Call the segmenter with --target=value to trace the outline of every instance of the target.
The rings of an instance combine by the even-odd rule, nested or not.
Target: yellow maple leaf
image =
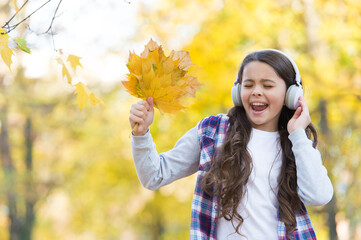
[[[178,59],[179,59],[179,68],[185,70],[189,68],[191,66],[195,64],[190,60],[189,52],[187,51],[175,51],[173,50],[170,54],[169,58],[170,57],[175,60]]]
[[[145,100],[149,97],[153,97],[154,104],[161,112],[168,113],[173,113],[185,108],[182,103],[184,102],[184,97],[195,97],[195,92],[200,86],[200,85],[196,77],[186,75],[189,67],[193,65],[188,52],[186,51],[175,51],[173,50],[169,56],[165,56],[162,46],[160,46],[154,41],[151,38],[144,50],[139,56],[134,53],[129,52],[129,59],[127,66],[130,73],[127,76],[127,81],[122,81],[122,83],[128,92],[134,96]]]
[[[76,88],[75,93],[79,95],[77,95],[76,104],[80,107],[78,108],[83,109],[87,104],[89,97],[89,91],[88,89],[83,83],[79,82],[80,83],[75,84]]]
[[[130,69],[130,72],[138,76],[142,75],[141,74],[142,66],[141,58],[133,52],[132,54],[130,51],[129,56],[129,61],[127,65],[128,69]]]
[[[12,62],[12,58],[13,52],[9,46],[8,45],[9,41],[9,37],[4,29],[0,28],[0,53],[1,57],[5,63],[9,68],[10,69]]]
[[[99,103],[102,105],[104,105],[103,101],[99,98],[95,96],[95,95],[92,91],[89,96],[90,102],[92,106],[94,106]]]
[[[152,52],[156,50],[161,51],[163,54],[163,49],[160,47],[159,46],[156,42],[151,39],[150,40],[146,46],[144,51],[140,54],[140,57],[144,58],[148,58],[147,57],[150,51],[151,52]]]
[[[62,65],[62,77],[67,79],[67,81],[71,86],[72,84],[72,78],[64,63]]]
[[[78,83],[73,85],[72,82],[72,77],[71,73],[75,74],[76,67],[78,66],[82,67],[79,61],[81,58],[74,55],[69,54],[66,62],[63,57],[64,56],[63,51],[59,48],[60,57],[57,58],[58,63],[62,65],[62,77],[67,79],[68,83],[71,85],[76,87],[75,92],[77,95],[75,103],[77,104],[80,110],[84,108],[87,104],[90,99],[91,106],[95,106],[96,104],[100,104],[104,106],[104,103],[100,98],[96,97],[94,93],[90,91],[89,90],[82,82],[78,82]],[[69,68],[67,61],[68,63],[69,61],[70,67]]]
[[[79,109],[83,109],[87,104],[88,100],[90,100],[91,105],[94,106],[97,104],[105,105],[104,104],[104,103],[100,98],[96,97],[94,93],[89,91],[89,89],[82,83],[80,82],[74,85],[76,88],[75,93],[79,95],[77,95],[76,103],[79,107]]]
[[[71,66],[74,70],[75,71],[77,66],[83,67],[82,66],[80,62],[81,57],[80,57],[70,54],[67,59],[67,60],[70,64]]]

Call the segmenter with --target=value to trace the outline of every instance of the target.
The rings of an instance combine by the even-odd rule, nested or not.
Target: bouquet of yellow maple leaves
[[[196,90],[200,87],[200,83],[198,82],[196,77],[186,75],[189,67],[193,65],[188,52],[186,51],[171,51],[170,56],[165,56],[162,46],[160,46],[151,39],[145,47],[145,49],[139,56],[133,52],[129,54],[129,60],[127,66],[130,72],[127,76],[128,81],[122,81],[122,83],[130,94],[134,96],[145,100],[149,97],[153,98],[154,105],[159,109],[161,113],[173,113],[186,108],[182,104],[185,97],[195,97]]]

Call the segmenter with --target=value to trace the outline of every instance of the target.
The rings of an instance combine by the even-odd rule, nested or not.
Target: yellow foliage
[[[102,103],[103,105],[103,102],[100,98],[96,97],[94,93],[92,91],[89,95],[90,102],[92,106],[97,105],[95,104]]]
[[[154,104],[161,112],[168,113],[173,113],[185,108],[181,103],[185,97],[195,97],[195,92],[200,86],[200,85],[196,77],[186,75],[188,68],[193,65],[188,52],[186,51],[172,51],[168,58],[164,53],[163,48],[151,39],[145,47],[145,49],[139,56],[133,52],[129,54],[129,60],[127,66],[129,70],[128,81],[122,81],[122,83],[130,94],[134,96],[145,100],[149,97],[153,97]]]
[[[12,58],[13,52],[9,46],[8,45],[9,41],[9,37],[4,29],[0,28],[0,51],[1,57],[5,63],[9,68],[10,69],[12,62]]]
[[[80,82],[74,85],[76,88],[75,93],[79,95],[77,95],[76,103],[79,107],[79,109],[83,109],[87,104],[87,103],[89,99],[92,106],[93,106],[99,103],[102,105],[104,105],[103,101],[100,98],[96,97],[94,93],[89,91],[89,89],[82,83]]]
[[[71,86],[72,84],[72,78],[70,74],[65,65],[66,64],[62,64],[62,77],[67,79],[67,81]]]
[[[75,93],[79,94],[77,96],[76,103],[79,107],[81,109],[85,107],[89,98],[89,91],[85,85],[83,83],[79,82],[80,83],[75,84],[76,88]]]
[[[81,58],[77,56],[70,54],[67,59],[67,60],[70,64],[71,66],[74,70],[75,71],[77,66],[83,67],[82,66],[80,62],[80,60]]]
[[[98,104],[104,105],[104,103],[100,98],[96,97],[94,93],[89,90],[82,82],[80,82],[74,85],[72,83],[72,74],[76,74],[75,73],[77,66],[83,67],[81,66],[80,60],[81,58],[77,56],[71,54],[67,56],[67,61],[64,61],[63,53],[62,50],[59,50],[61,57],[57,58],[57,60],[62,66],[62,77],[67,79],[68,84],[69,84],[76,87],[75,92],[77,94],[76,103],[78,105],[79,109],[83,109],[87,104],[88,101],[90,100],[91,105],[94,106]],[[70,68],[69,66],[67,67],[70,63]]]

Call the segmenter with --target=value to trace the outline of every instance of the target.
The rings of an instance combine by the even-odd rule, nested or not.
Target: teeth
[[[250,105],[259,106],[264,106],[268,104],[260,103],[253,103]]]

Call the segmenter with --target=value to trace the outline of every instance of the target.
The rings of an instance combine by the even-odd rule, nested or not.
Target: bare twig
[[[4,27],[9,26],[9,24],[14,18],[22,9],[28,2],[30,0],[26,0],[23,4],[16,12],[2,27],[2,28],[6,28]]]
[[[4,26],[9,25],[5,28],[8,30],[4,33],[1,34],[7,34],[14,30],[17,27],[22,23],[28,19],[35,13],[38,11],[47,4],[53,0],[49,0],[46,2],[30,14],[22,20],[19,22],[11,26],[10,27],[9,22],[13,19],[9,20]],[[22,7],[25,6],[24,3]],[[15,16],[11,17],[13,18]]]
[[[56,14],[58,10],[60,5],[62,2],[62,0],[60,0],[55,11],[49,27],[45,32],[46,33],[47,33],[51,30],[55,17],[56,19]]]
[[[55,46],[54,36],[52,28],[51,29],[51,35],[53,46],[55,52],[57,52],[57,50]]]

